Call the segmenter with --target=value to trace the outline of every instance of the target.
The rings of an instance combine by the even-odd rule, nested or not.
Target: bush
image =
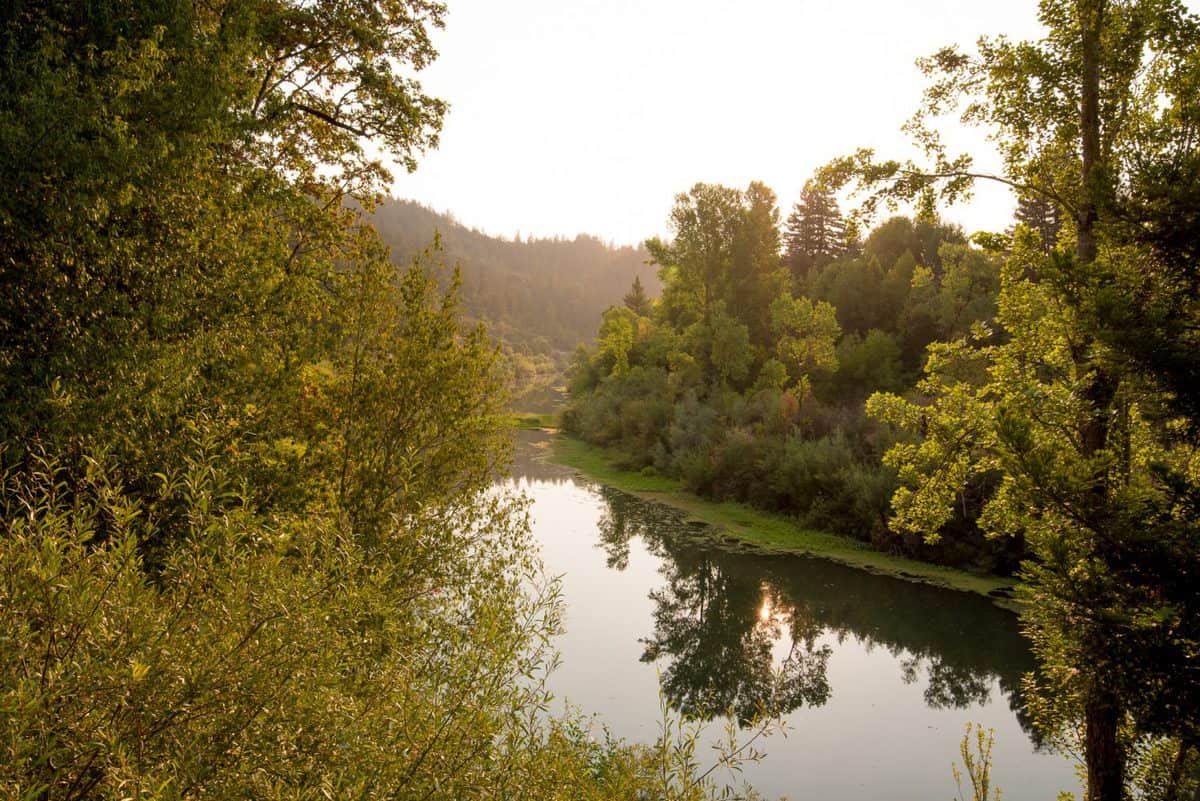
[[[836,435],[811,440],[792,437],[786,442],[777,467],[769,482],[782,508],[810,525],[868,541],[885,526],[894,479],[887,467],[858,461],[850,443],[844,436]]]
[[[223,798],[305,794],[323,788],[333,797],[419,794],[448,799],[521,791],[521,775],[536,787],[541,743],[525,718],[547,698],[535,677],[550,661],[547,637],[558,628],[556,588],[540,579],[519,505],[499,497],[409,518],[369,545],[338,515],[310,514],[277,518],[268,526],[247,508],[228,508],[226,479],[219,462],[198,454],[174,491],[185,510],[186,529],[150,566],[140,544],[156,537],[140,503],[124,495],[105,464],[90,460],[86,480],[65,484],[66,471],[50,458],[5,480],[5,518],[0,543],[0,699],[5,791],[41,787],[49,798],[180,797]]]

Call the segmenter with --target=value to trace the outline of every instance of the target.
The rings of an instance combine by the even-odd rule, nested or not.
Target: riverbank
[[[509,425],[516,430],[556,430],[558,424],[555,413],[529,412],[510,412],[508,416]]]
[[[685,490],[679,481],[659,475],[617,469],[603,449],[561,434],[552,440],[548,457],[556,463],[573,469],[593,480],[626,492],[677,508],[695,519],[720,528],[738,541],[766,553],[812,555],[876,573],[987,596],[1006,608],[1011,608],[1010,594],[1015,582],[1010,579],[984,574],[978,574],[882,553],[857,540],[829,533],[802,528],[792,519],[731,502],[718,502],[702,498]]]

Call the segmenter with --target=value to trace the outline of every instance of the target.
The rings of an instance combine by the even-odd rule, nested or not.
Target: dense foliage
[[[935,538],[963,488],[985,475],[993,481],[979,520],[992,537],[1023,537],[1033,557],[1025,566],[1025,625],[1045,671],[1035,715],[1047,732],[1076,747],[1086,768],[1088,801],[1122,801],[1134,786],[1149,797],[1180,798],[1200,784],[1196,747],[1200,706],[1200,517],[1196,443],[1195,325],[1197,125],[1200,121],[1200,20],[1177,1],[1043,0],[1039,14],[1048,34],[1036,43],[984,38],[974,54],[947,47],[923,64],[932,82],[913,127],[929,159],[926,165],[876,161],[868,150],[836,162],[826,172],[831,181],[854,178],[875,189],[874,199],[957,194],[988,177],[1018,187],[1027,198],[1015,236],[990,238],[1006,258],[998,304],[1005,340],[992,343],[978,336],[937,347],[926,365],[922,405],[884,394],[871,400],[872,413],[923,435],[920,443],[901,444],[887,455],[905,485],[895,496],[898,526]],[[968,155],[950,155],[931,122],[952,111],[989,128],[1005,160],[1002,176],[980,175]]]
[[[428,36],[446,12],[439,3],[224,0],[208,3],[117,1],[10,3],[0,9],[0,651],[0,793],[4,798],[580,798],[705,796],[712,784],[696,769],[688,734],[646,750],[590,741],[585,725],[549,718],[543,684],[558,616],[555,588],[540,575],[520,502],[488,490],[507,449],[500,416],[505,376],[499,351],[483,331],[460,322],[459,280],[429,252],[396,267],[378,237],[359,217],[387,175],[365,148],[370,139],[407,167],[436,137],[445,104],[424,94],[410,73],[435,56]]]
[[[678,199],[672,215],[675,243],[649,245],[663,272],[663,300],[648,316],[616,308],[606,314],[595,350],[579,355],[568,424],[579,436],[622,450],[628,465],[678,474],[695,491],[787,511],[811,524],[895,532],[928,548],[982,541],[988,554],[1023,554],[1023,621],[1042,669],[1030,680],[1033,717],[1044,734],[1080,756],[1090,801],[1185,797],[1199,786],[1200,551],[1197,463],[1197,126],[1200,121],[1200,21],[1174,0],[1043,0],[1038,10],[1047,35],[1035,42],[982,39],[975,54],[948,47],[921,63],[932,84],[908,129],[925,152],[925,162],[879,161],[869,149],[834,161],[808,186],[787,224],[790,285],[777,272],[777,215],[761,186],[742,193],[702,185]],[[829,192],[851,183],[868,190],[864,211],[898,201],[917,202],[926,232],[938,198],[960,198],[977,180],[996,180],[1016,189],[1020,198],[1015,231],[978,236],[978,250],[942,232],[891,255],[868,238],[861,259],[824,235],[843,229]],[[1004,161],[1000,175],[979,173],[970,155],[949,154],[934,125],[951,112],[989,129]],[[827,429],[816,423],[841,401],[845,414]],[[893,220],[871,235],[894,239],[902,220]],[[870,393],[868,420],[857,417],[857,402]]]
[[[963,535],[932,544],[890,535],[887,523],[896,474],[880,462],[895,433],[863,416],[862,403],[873,391],[904,391],[914,385],[929,342],[959,335],[994,316],[998,273],[997,261],[968,243],[956,228],[925,220],[890,219],[861,242],[847,242],[837,257],[820,251],[793,273],[799,240],[793,238],[791,255],[780,256],[779,216],[769,189],[753,183],[746,192],[702,184],[677,199],[671,218],[677,238],[670,244],[649,242],[663,281],[662,301],[652,306],[630,298],[605,313],[595,347],[578,353],[572,380],[573,402],[564,419],[569,430],[594,443],[615,448],[626,466],[680,477],[693,492],[793,515],[806,525],[842,532],[886,548],[934,560],[995,570],[1013,569],[1021,546],[989,544],[974,530],[972,508],[951,524]],[[807,206],[834,201],[809,189]]]

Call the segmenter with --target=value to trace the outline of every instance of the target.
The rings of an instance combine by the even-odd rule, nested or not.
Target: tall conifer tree
[[[846,222],[840,212],[836,199],[831,192],[810,180],[803,189],[800,200],[795,204],[786,222],[784,239],[786,247],[785,259],[795,276],[803,277],[815,267],[821,266],[843,254],[846,249],[847,229]]]

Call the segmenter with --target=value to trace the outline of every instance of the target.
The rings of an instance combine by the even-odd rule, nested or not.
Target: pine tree
[[[1015,220],[1039,234],[1044,252],[1048,252],[1055,247],[1063,221],[1061,211],[1056,203],[1041,195],[1026,194],[1020,197],[1014,214]]]
[[[640,317],[649,317],[652,310],[652,301],[645,292],[639,276],[635,276],[631,289],[623,298],[624,305]]]
[[[846,249],[847,227],[832,193],[809,180],[803,189],[800,201],[794,205],[785,226],[786,261],[796,277],[803,277],[815,267],[825,264],[843,254]]]

